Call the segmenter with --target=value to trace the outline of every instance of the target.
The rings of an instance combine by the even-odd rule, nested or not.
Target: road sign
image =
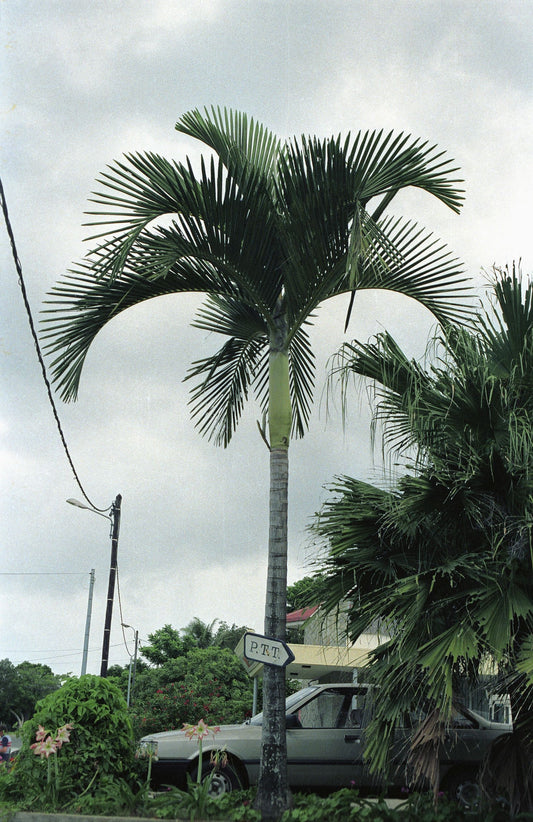
[[[287,644],[283,641],[257,634],[247,632],[244,636],[244,654],[245,658],[265,664],[280,667],[284,667],[291,663],[295,659],[294,655]]]

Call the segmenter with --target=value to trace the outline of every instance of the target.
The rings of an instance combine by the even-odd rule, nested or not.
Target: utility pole
[[[93,568],[90,573],[90,580],[88,600],[86,620],[84,640],[82,660],[81,671],[82,676],[86,674],[87,666],[87,661],[92,610],[93,593],[95,577],[95,569]]]
[[[127,704],[128,708],[132,704],[137,662],[138,644],[138,638],[139,634],[138,630],[133,629],[135,634],[134,645],[134,653],[133,657],[130,657],[128,681],[127,696]],[[122,623],[123,627],[133,627]]]
[[[122,496],[118,494],[112,506],[110,516],[112,525],[111,532],[111,557],[106,612],[105,618],[100,677],[107,677],[110,636],[117,565],[118,541],[120,525],[121,507]]]

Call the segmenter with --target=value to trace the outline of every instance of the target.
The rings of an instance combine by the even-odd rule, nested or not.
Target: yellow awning
[[[295,657],[294,661],[287,666],[286,673],[288,678],[301,679],[319,679],[330,673],[343,671],[350,672],[355,668],[364,667],[368,661],[369,648],[354,646],[337,646],[292,644],[288,644]],[[244,658],[244,640],[242,637],[235,651],[251,678],[262,675],[263,664]]]

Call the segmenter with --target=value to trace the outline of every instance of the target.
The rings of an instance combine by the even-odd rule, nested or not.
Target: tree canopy
[[[320,604],[322,597],[322,592],[321,588],[322,578],[319,574],[318,576],[308,576],[298,580],[287,588],[287,604],[288,610],[294,611]]]
[[[229,724],[242,722],[252,714],[253,684],[241,662],[233,652],[227,649],[213,645],[206,648],[193,648],[185,655],[166,661],[162,666],[141,670],[136,679],[135,691],[132,707],[132,715],[135,731],[139,735],[182,727],[184,721],[195,725],[202,717],[209,724]]]
[[[206,624],[196,616],[180,631],[168,624],[150,634],[148,643],[140,647],[140,653],[149,663],[139,660],[131,694],[132,717],[137,735],[177,728],[185,722],[196,724],[201,717],[213,724],[228,724],[242,721],[251,714],[253,698],[253,684],[240,660],[234,653],[236,645],[247,629],[218,619]],[[129,667],[122,668],[116,666],[108,672],[126,695],[129,681]]]
[[[31,717],[35,709],[36,703],[46,695],[58,689],[61,684],[61,678],[53,673],[50,667],[39,663],[23,662],[15,666],[9,659],[0,660],[0,720],[9,727],[13,726],[15,722],[23,722]]]
[[[215,619],[209,625],[197,617],[181,630],[176,629],[168,624],[149,635],[149,644],[140,647],[140,654],[153,665],[161,665],[170,660],[186,655],[191,651],[197,648],[205,648],[213,646],[234,650],[243,634],[247,631],[247,627],[234,624],[230,626],[225,622]]]

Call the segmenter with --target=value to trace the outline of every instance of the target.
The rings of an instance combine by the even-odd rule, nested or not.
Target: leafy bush
[[[123,779],[133,781],[134,745],[132,726],[125,700],[117,687],[105,679],[90,675],[70,679],[58,690],[50,694],[37,704],[34,716],[24,724],[22,731],[22,747],[13,769],[0,787],[0,796],[14,800],[22,800],[26,809],[37,803],[40,811],[46,806],[63,807],[80,795],[93,796],[104,785]],[[69,741],[62,745],[61,749],[47,757],[36,755],[37,751],[31,748],[42,728],[54,736],[59,728],[68,724],[72,726]],[[49,766],[54,761],[54,770]]]
[[[232,651],[216,647],[192,650],[184,657],[166,662],[159,670],[143,672],[131,713],[136,736],[162,731],[181,728],[184,723],[196,723],[201,717],[209,724],[227,724],[241,722],[249,715],[252,703],[252,684],[244,668]]]
[[[498,808],[485,808],[479,811],[462,811],[457,804],[441,796],[435,804],[432,794],[412,795],[396,807],[390,807],[383,798],[371,799],[359,797],[357,791],[346,788],[323,797],[312,793],[294,793],[292,808],[283,814],[281,822],[379,822],[509,822],[512,818],[508,811]],[[260,822],[261,814],[254,809],[255,788],[244,791],[236,791],[208,801],[205,810],[205,818],[237,822]],[[146,807],[148,815],[163,819],[190,818],[180,791],[170,791],[166,794],[157,794]],[[526,822],[527,816],[523,815],[512,820]]]

